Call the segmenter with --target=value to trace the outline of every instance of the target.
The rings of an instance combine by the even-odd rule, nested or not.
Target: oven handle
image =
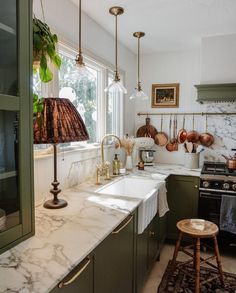
[[[215,199],[221,199],[222,197],[223,196],[217,194],[211,195],[213,194],[204,192],[203,194],[201,191],[199,196],[202,198]]]
[[[235,191],[227,190],[218,190],[206,188],[201,188],[203,187],[199,188],[199,191],[205,191],[203,192],[208,191],[212,192],[210,191],[214,192],[214,194],[218,193],[229,194],[235,194]]]

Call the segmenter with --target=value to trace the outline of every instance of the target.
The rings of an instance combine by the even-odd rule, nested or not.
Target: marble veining
[[[34,236],[21,243],[15,247],[0,255],[0,293],[16,292],[25,293],[42,293],[49,292],[77,265],[107,237],[121,221],[125,219],[129,213],[135,210],[141,202],[142,199],[113,197],[100,194],[93,192],[99,187],[91,181],[66,190],[61,194],[69,203],[68,207],[58,210],[50,210],[44,209],[41,205],[37,207],[35,212],[36,228],[36,232]],[[151,176],[152,173],[158,173],[165,174],[166,178],[171,174],[179,174],[184,175],[199,176],[200,170],[187,170],[186,168],[174,165],[158,165],[160,166],[149,167],[143,172],[134,170],[131,176]]]

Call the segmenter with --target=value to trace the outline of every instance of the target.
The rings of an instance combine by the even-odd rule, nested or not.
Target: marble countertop
[[[40,206],[36,208],[35,215],[35,225],[36,229],[35,236],[30,238],[4,253],[0,255],[0,292],[43,293],[48,292],[56,286],[61,279],[62,279],[107,237],[127,216],[139,206],[142,200],[133,198],[121,198],[95,194],[94,191],[99,187],[89,181],[79,186],[67,190],[63,192],[63,196],[69,203],[67,207],[63,209],[53,210],[48,210]],[[151,176],[152,173],[163,174],[162,180],[166,178],[171,174],[196,176],[200,176],[200,170],[189,170],[183,167],[172,165],[159,165],[152,167],[145,167],[145,171],[134,171],[132,176]]]

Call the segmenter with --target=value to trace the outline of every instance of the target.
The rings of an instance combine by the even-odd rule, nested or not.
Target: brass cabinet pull
[[[155,232],[154,231],[150,231],[149,234],[149,236],[155,236]]]
[[[91,261],[90,257],[87,257],[87,260],[85,264],[72,278],[67,281],[63,282],[65,281],[60,282],[58,286],[60,289],[72,283],[81,275],[83,271],[87,268]]]
[[[198,185],[193,186],[197,189],[198,189]]]
[[[119,227],[117,228],[114,230],[113,230],[112,234],[117,234],[121,231],[132,221],[133,217],[133,215],[130,215],[130,216],[126,222],[121,227],[117,226]]]

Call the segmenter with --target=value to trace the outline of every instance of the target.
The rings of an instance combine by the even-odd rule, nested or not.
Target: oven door
[[[199,201],[198,210],[199,218],[201,218],[212,222],[219,226],[220,220],[220,215],[221,197],[221,193],[204,191],[200,191],[199,196]]]

